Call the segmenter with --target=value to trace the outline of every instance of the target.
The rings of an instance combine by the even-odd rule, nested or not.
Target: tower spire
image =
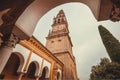
[[[67,24],[67,21],[63,10],[60,10],[56,17],[54,17],[54,20],[53,25],[55,25],[63,23]]]
[[[62,35],[68,35],[69,37],[68,33],[69,35],[69,32],[67,20],[63,10],[60,10],[58,14],[56,14],[58,15],[53,18],[54,21],[52,26],[52,30],[48,37],[46,38],[50,38],[55,37],[59,35],[59,36]]]
[[[57,38],[61,38],[61,39],[65,37],[66,37],[66,42],[68,39],[68,43],[66,43],[66,45],[70,45],[71,48],[73,46],[71,40],[70,36],[69,35],[69,31],[67,22],[66,17],[63,10],[60,10],[57,15],[57,16],[53,18],[54,21],[52,27],[52,31],[51,31],[46,39],[48,40],[46,44],[48,44],[46,45],[51,45],[51,43],[49,44],[50,39],[51,40],[55,40]],[[49,48],[52,52],[52,49],[55,49],[54,50],[54,52],[57,52],[58,50],[55,48],[54,48],[51,49],[49,46],[46,47],[49,47]],[[60,52],[60,50],[62,51],[63,50],[66,51],[64,50],[66,49],[62,49],[62,50],[60,49],[63,47],[60,47],[59,50]],[[70,51],[73,51],[69,49],[70,53],[73,53]],[[64,42],[64,41],[59,40],[59,41]],[[63,46],[63,44],[61,44],[59,45]],[[56,43],[58,43],[57,40]],[[66,50],[68,50],[67,48]]]
[[[76,67],[75,59],[73,55],[72,48],[72,44],[71,39],[69,35],[69,33],[67,21],[63,10],[60,10],[56,17],[54,17],[54,21],[52,26],[52,30],[46,38],[47,42],[46,40],[46,45],[47,49],[51,51],[59,60],[63,62],[64,66],[63,71],[63,79],[61,80],[77,80],[76,70],[75,66]],[[69,76],[70,75],[72,76]]]

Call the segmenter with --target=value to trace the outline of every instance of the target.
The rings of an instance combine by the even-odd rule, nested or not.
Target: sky
[[[113,22],[109,20],[105,21],[100,21],[98,22],[95,18],[90,9],[85,5],[81,3],[67,3],[54,8],[45,14],[39,21],[33,35],[44,45],[45,45],[46,41],[45,37],[47,37],[49,30],[52,29],[51,24],[52,26],[54,16],[56,16],[61,9],[63,9],[67,19],[68,23],[68,27],[70,32],[70,36],[73,44],[73,53],[75,57],[76,61],[77,69],[78,78],[79,76],[80,80],[89,80],[89,77],[91,72],[91,68],[94,64],[95,65],[99,64],[100,60],[100,59],[105,57],[109,58],[109,57],[103,44],[101,38],[99,34],[98,27],[99,25],[103,25],[106,28],[119,40],[120,40],[120,22]]]

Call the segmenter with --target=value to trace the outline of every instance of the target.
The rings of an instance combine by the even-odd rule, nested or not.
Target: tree
[[[111,60],[114,62],[118,62],[120,65],[120,42],[110,33],[107,29],[100,25],[99,28],[100,35],[102,39],[104,45],[109,55]]]
[[[108,58],[104,58],[100,60],[102,61],[97,65],[92,67],[90,76],[90,80],[120,80],[120,43],[107,29],[100,25],[99,28],[100,35],[102,39],[104,45],[110,57],[111,61],[110,63],[110,61]]]
[[[100,64],[97,65],[92,67],[90,76],[90,80],[120,80],[120,64],[115,62],[109,62],[111,61],[107,58],[103,58],[103,60],[102,58]]]

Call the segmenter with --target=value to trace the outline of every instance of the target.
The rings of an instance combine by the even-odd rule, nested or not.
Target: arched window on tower
[[[60,19],[58,19],[58,23],[60,23]]]
[[[64,22],[64,19],[62,17],[62,22]]]

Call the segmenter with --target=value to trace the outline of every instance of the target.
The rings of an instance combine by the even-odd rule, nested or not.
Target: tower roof
[[[63,10],[60,10],[59,13],[64,13]]]
[[[62,24],[60,23],[65,24],[67,25],[67,21],[63,10],[60,10],[57,15],[58,16],[54,17],[53,21],[54,19],[53,25]]]
[[[65,17],[64,13],[63,9],[62,11],[61,9],[57,15],[59,15],[63,14]]]

